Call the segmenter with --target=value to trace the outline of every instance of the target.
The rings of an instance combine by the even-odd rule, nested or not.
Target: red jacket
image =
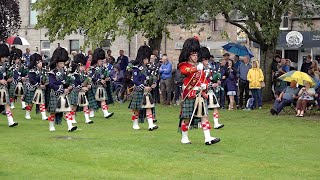
[[[186,76],[183,81],[183,96],[182,94],[183,99],[187,98],[192,99],[196,97],[197,90],[201,90],[200,89],[201,84],[206,84],[206,86],[208,86],[208,82],[206,78],[205,73],[203,70],[199,71],[197,71],[197,68],[191,64],[187,62],[183,62],[178,65],[179,70],[180,68],[181,74]]]

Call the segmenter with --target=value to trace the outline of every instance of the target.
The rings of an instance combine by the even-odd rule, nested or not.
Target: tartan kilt
[[[55,95],[53,89],[52,91],[51,89],[50,94],[48,105],[48,109],[47,109],[49,113],[55,113],[56,111],[57,104],[58,102],[59,96],[57,96]]]
[[[26,89],[25,91],[24,100],[27,104],[32,104],[32,100],[33,100],[35,94],[35,90]]]
[[[78,104],[78,91],[72,90],[70,94],[70,104],[74,106],[77,106]]]
[[[94,88],[93,90],[92,88],[88,90],[87,95],[88,100],[89,104],[89,109],[98,110],[99,108],[98,104],[95,98],[95,94],[94,91],[95,93]]]
[[[190,119],[192,116],[194,110],[194,106],[195,102],[196,99],[187,99],[187,98],[183,101],[182,105],[181,118],[184,119],[188,119],[186,118]],[[208,109],[207,100],[205,99],[204,98],[206,106],[205,109],[207,116],[208,114]]]
[[[17,85],[18,84],[13,84],[11,83],[9,87],[9,98],[14,98],[15,96],[14,91],[15,93],[15,89]]]
[[[140,106],[142,106],[143,97],[144,93],[145,92],[141,91],[134,90],[133,95],[132,93],[132,98],[131,100],[128,108],[134,110],[141,110],[144,109]]]

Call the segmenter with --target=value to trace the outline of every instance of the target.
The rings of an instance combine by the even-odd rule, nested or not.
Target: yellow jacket
[[[261,82],[265,81],[264,80],[264,76],[262,71],[259,67],[259,65],[257,68],[253,68],[249,69],[247,76],[247,80],[249,81],[249,89],[261,89]]]

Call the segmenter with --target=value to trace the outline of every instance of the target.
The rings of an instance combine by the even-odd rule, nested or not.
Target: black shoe
[[[211,145],[211,141],[207,142],[205,142],[205,145]]]
[[[273,116],[274,115],[276,114],[276,110],[272,108],[271,110],[270,108],[270,112]]]
[[[216,138],[210,142],[212,143],[210,144],[216,144],[216,143],[220,142],[220,138]]]
[[[1,112],[2,115],[6,115],[6,112],[4,111]]]
[[[153,121],[154,123],[158,121],[156,120],[155,118]]]
[[[93,124],[95,122],[91,121],[87,123],[85,124]]]
[[[224,127],[224,124],[222,124],[218,127],[213,129],[220,129]]]
[[[11,125],[9,125],[9,127],[13,127],[19,125],[17,124],[19,123],[15,122]]]
[[[157,125],[152,128],[149,128],[149,131],[152,131],[158,129],[158,126]]]
[[[107,119],[113,116],[115,114],[113,112],[111,113],[107,116],[104,118],[108,118]]]
[[[69,131],[68,129],[68,132],[72,132],[76,130],[77,128],[77,126],[72,127]]]

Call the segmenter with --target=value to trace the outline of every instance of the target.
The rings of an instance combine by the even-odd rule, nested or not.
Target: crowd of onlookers
[[[278,115],[282,111],[284,107],[289,106],[293,107],[296,112],[296,117],[303,117],[306,111],[307,110],[311,110],[311,108],[316,108],[320,109],[320,72],[319,74],[320,69],[316,60],[312,60],[311,55],[308,55],[306,61],[301,65],[300,71],[308,74],[313,80],[315,84],[313,86],[313,83],[305,80],[303,85],[298,85],[296,80],[293,79],[290,83],[283,81],[279,80],[278,77],[287,72],[295,69],[290,66],[291,61],[279,57],[281,56],[276,56],[272,64],[273,86],[275,101],[273,106],[270,111],[272,115]]]

